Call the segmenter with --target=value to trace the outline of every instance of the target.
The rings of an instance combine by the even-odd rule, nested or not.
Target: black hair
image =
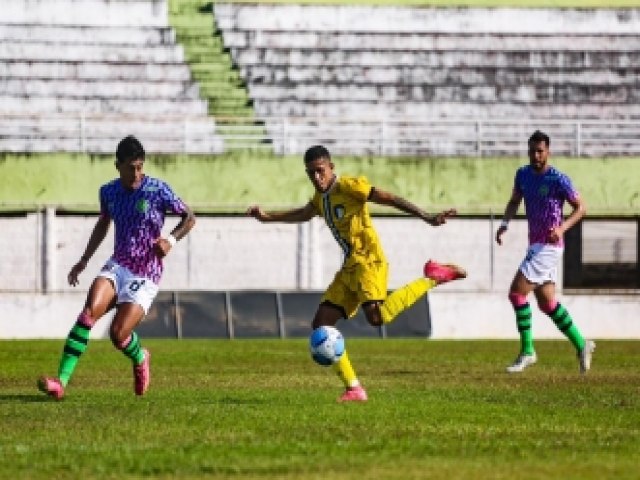
[[[326,158],[328,160],[332,160],[329,151],[325,147],[320,145],[310,147],[305,153],[304,156],[304,163],[306,164],[311,162],[322,158]]]
[[[536,144],[540,142],[545,142],[546,146],[549,147],[550,143],[550,139],[548,135],[543,132],[539,130],[536,130],[531,136],[529,139],[529,144]]]
[[[139,140],[132,135],[129,135],[121,140],[118,144],[116,154],[117,163],[134,160],[140,158],[144,159],[145,155],[144,148]]]

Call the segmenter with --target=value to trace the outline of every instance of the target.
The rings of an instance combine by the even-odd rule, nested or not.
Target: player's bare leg
[[[343,354],[337,363],[333,364],[333,368],[345,386],[345,391],[338,399],[339,402],[359,401],[367,401],[367,396],[366,392],[360,383],[352,366],[348,356],[346,348]],[[317,328],[324,325],[333,326],[342,318],[344,318],[344,313],[340,307],[325,303],[319,306],[312,324],[313,329]]]
[[[76,322],[68,334],[60,361],[57,377],[41,377],[37,383],[39,390],[56,399],[60,399],[64,397],[66,387],[74,372],[80,357],[87,349],[91,330],[96,321],[115,305],[115,292],[112,282],[105,278],[99,277],[94,280],[87,295],[85,305]]]
[[[147,391],[150,381],[150,352],[146,349],[142,348],[140,342],[139,338],[134,329],[140,322],[144,315],[144,311],[141,305],[133,303],[123,303],[117,306],[116,314],[110,328],[110,335],[113,345],[120,350],[131,360],[133,365],[134,387],[134,392],[138,395],[142,395]]]

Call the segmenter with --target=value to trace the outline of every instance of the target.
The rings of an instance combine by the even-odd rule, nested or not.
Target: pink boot
[[[64,388],[59,379],[56,378],[44,377],[39,378],[37,383],[38,389],[49,396],[58,400],[62,399],[64,396]]]
[[[143,362],[139,365],[134,365],[133,369],[134,379],[134,389],[136,395],[143,395],[147,390],[149,386],[150,380],[150,353],[147,349],[143,349],[144,354],[144,358]]]
[[[467,274],[465,270],[458,266],[453,264],[440,264],[434,261],[430,260],[424,265],[424,276],[434,280],[439,284],[447,283],[447,282],[459,279],[466,278]]]
[[[345,392],[338,400],[338,402],[348,402],[353,401],[366,402],[368,399],[366,392],[362,386],[357,386],[355,387],[347,388]]]

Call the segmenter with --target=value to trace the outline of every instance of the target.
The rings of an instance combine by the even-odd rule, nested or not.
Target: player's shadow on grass
[[[54,400],[41,394],[0,394],[0,404],[7,403],[30,403],[51,402]]]

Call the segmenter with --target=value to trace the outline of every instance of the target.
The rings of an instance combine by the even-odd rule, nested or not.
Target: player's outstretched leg
[[[82,312],[68,334],[60,360],[57,377],[41,377],[37,383],[39,390],[56,399],[61,399],[64,395],[66,387],[76,367],[80,357],[86,350],[88,345],[91,329],[96,321],[86,312]]]
[[[467,272],[459,266],[454,264],[440,264],[430,259],[424,266],[424,276],[437,282],[437,284],[441,284],[460,279],[466,278]]]

